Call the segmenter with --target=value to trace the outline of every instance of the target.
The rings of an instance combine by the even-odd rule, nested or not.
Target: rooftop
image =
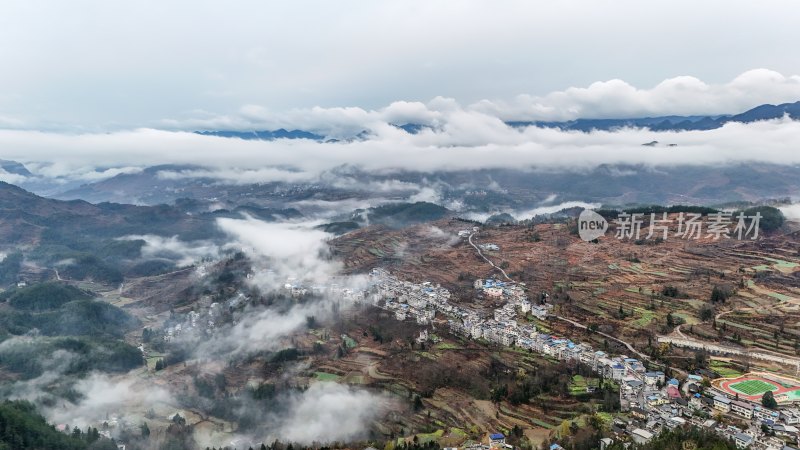
[[[730,399],[724,396],[720,395],[716,395],[714,398],[714,401],[726,404],[728,404],[732,401]]]
[[[637,428],[632,431],[632,434],[635,434],[640,436],[646,439],[651,439],[654,435],[650,432],[646,430],[639,428]]]

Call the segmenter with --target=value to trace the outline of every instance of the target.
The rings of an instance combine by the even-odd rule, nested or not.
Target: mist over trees
[[[90,428],[84,431],[75,427],[70,434],[58,431],[39,414],[31,403],[24,401],[10,401],[6,400],[0,406],[0,450],[34,450],[47,449],[70,450],[116,450],[117,446],[114,442],[100,436],[97,428]]]
[[[7,301],[12,307],[23,310],[36,311],[40,311],[58,308],[69,302],[76,300],[92,299],[92,295],[75,287],[66,284],[54,282],[38,284],[28,287],[13,289],[0,294],[0,301]]]
[[[743,212],[745,216],[755,216],[757,213],[761,215],[759,226],[762,230],[767,232],[776,230],[783,226],[785,219],[784,214],[777,208],[765,205],[763,206],[758,206],[746,209]],[[736,217],[739,213],[736,213],[732,216]]]

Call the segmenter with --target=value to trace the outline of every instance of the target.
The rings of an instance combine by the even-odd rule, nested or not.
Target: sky
[[[554,119],[648,113],[681,114],[734,112],[765,102],[796,101],[800,59],[796,58],[796,42],[800,42],[800,4],[793,1],[654,1],[626,0],[500,1],[295,1],[291,2],[174,0],[125,2],[32,0],[0,3],[0,128],[77,132],[101,132],[145,127],[175,129],[266,126],[291,116],[302,123],[306,115],[345,108],[378,112],[397,102],[431,102],[439,96],[505,118],[537,118]],[[744,75],[750,83],[735,84]],[[700,101],[687,101],[701,92]]]

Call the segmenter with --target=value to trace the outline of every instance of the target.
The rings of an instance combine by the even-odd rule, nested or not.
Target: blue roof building
[[[493,442],[504,442],[505,438],[504,434],[500,433],[494,433],[490,434],[490,441]]]

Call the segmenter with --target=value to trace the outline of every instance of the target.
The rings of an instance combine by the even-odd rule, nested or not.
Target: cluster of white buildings
[[[773,410],[752,402],[733,398],[713,388],[706,389],[706,396],[699,393],[703,378],[698,375],[688,375],[681,390],[681,383],[676,379],[665,380],[664,372],[648,372],[634,359],[617,360],[617,364],[611,366],[611,377],[616,378],[622,373],[620,395],[622,408],[629,411],[630,420],[625,431],[615,426],[617,434],[627,434],[634,442],[641,443],[646,442],[662,431],[684,426],[694,426],[712,431],[734,442],[738,448],[749,448],[759,450],[793,450],[786,443],[798,444],[800,411],[795,408]],[[746,426],[723,425],[709,417],[724,416],[738,420]],[[691,394],[687,400],[682,393],[687,391]]]
[[[417,284],[400,280],[393,276],[387,271],[375,268],[370,273],[371,281],[373,286],[371,298],[373,304],[394,312],[396,320],[414,319],[417,323],[422,325],[431,323],[437,311],[446,314],[455,314],[458,308],[449,303],[451,293],[446,289],[428,282]]]
[[[336,277],[332,278],[327,282],[323,284],[314,284],[306,280],[301,280],[294,277],[288,277],[283,284],[283,291],[288,294],[293,298],[300,298],[312,295],[317,296],[325,296],[330,299],[352,302],[362,302],[367,298],[364,290],[352,288],[340,278]],[[271,270],[265,273],[276,275]]]
[[[730,424],[723,424],[714,419],[704,418],[695,414],[698,409],[708,407],[710,405],[697,406],[690,401],[689,407],[676,403],[666,404],[657,409],[645,413],[643,418],[641,413],[634,415],[642,426],[636,430],[645,430],[648,436],[647,441],[663,430],[684,426],[691,426],[712,431],[731,441],[740,449],[769,450],[796,450],[798,429],[794,426],[768,419],[755,419],[745,422],[747,426],[737,426]],[[770,433],[764,433],[761,424],[765,424]],[[668,415],[672,416],[662,420],[658,420]],[[710,404],[716,403],[712,398]]]
[[[796,444],[800,444],[800,410],[796,407],[786,407],[776,410],[765,408],[761,404],[741,399],[731,398],[729,394],[711,387],[706,391],[714,396],[708,397],[695,394],[689,400],[689,407],[693,410],[702,410],[711,413],[737,418],[750,426],[742,428],[731,426],[714,425],[714,430],[732,439],[739,448],[751,448],[759,450],[784,450],[785,441],[789,440]],[[768,430],[770,435],[763,433],[764,428]]]
[[[189,312],[178,322],[171,320],[163,329],[163,338],[167,343],[181,335],[199,331],[209,333],[219,326],[224,311],[238,310],[251,300],[243,292],[238,292],[228,300],[223,302],[212,302],[211,297],[203,297],[197,304],[197,309]],[[347,304],[366,301],[366,292],[362,289],[353,288],[339,278],[332,278],[328,284],[316,285],[289,276],[285,281],[276,280],[276,284],[287,294],[293,298],[298,298],[310,295],[324,295],[333,300],[339,300]],[[257,276],[277,276],[274,271],[268,270],[257,274],[252,273],[248,274],[248,279]],[[204,274],[207,270],[206,265],[199,265],[197,271]]]
[[[378,306],[385,301],[385,308],[394,311],[398,320],[414,319],[421,324],[431,323],[437,312],[443,313],[452,332],[474,339],[483,339],[496,344],[529,349],[557,360],[580,362],[591,368],[597,374],[620,385],[620,404],[622,409],[629,412],[629,422],[615,421],[614,431],[617,437],[625,436],[636,443],[645,443],[664,430],[690,425],[710,429],[732,440],[740,448],[750,448],[758,450],[793,450],[785,445],[786,440],[796,441],[800,424],[800,410],[788,409],[778,412],[750,403],[718,395],[713,398],[695,394],[687,401],[681,393],[680,382],[676,379],[667,380],[663,371],[648,371],[640,360],[622,355],[614,356],[594,349],[586,343],[576,343],[569,339],[538,332],[534,325],[519,325],[516,319],[518,314],[531,314],[542,320],[547,318],[551,305],[533,305],[528,299],[523,285],[492,279],[474,281],[474,287],[488,299],[506,300],[501,307],[494,309],[492,317],[485,317],[475,311],[449,303],[450,292],[440,286],[429,283],[416,284],[400,280],[383,269],[373,269],[370,275],[373,283],[372,302]],[[714,420],[699,419],[717,412],[734,415],[752,421],[749,429],[718,425]],[[685,383],[700,383],[703,378],[691,374]],[[765,435],[760,428],[765,424],[776,436]]]
[[[798,430],[796,426],[800,421],[800,411],[793,409],[774,411],[753,403],[740,401],[718,394],[712,397],[694,393],[687,401],[681,393],[681,383],[676,379],[665,380],[664,372],[645,372],[636,360],[620,357],[612,359],[616,362],[610,366],[601,358],[596,359],[604,368],[604,374],[618,379],[621,373],[620,395],[622,408],[628,411],[628,419],[615,418],[612,430],[615,438],[625,437],[638,444],[646,443],[664,431],[686,426],[696,427],[712,431],[730,440],[740,449],[771,450],[795,450],[798,442]],[[739,419],[745,426],[722,424],[710,418],[720,416]],[[690,384],[701,382],[702,376],[690,375],[685,382],[690,392],[698,389]]]
[[[737,447],[742,449],[747,448],[758,450],[795,450],[794,446],[788,446],[787,442],[796,446],[798,442],[800,419],[800,412],[795,408],[773,410],[752,402],[736,399],[712,388],[706,390],[706,396],[696,392],[703,377],[696,375],[689,375],[683,387],[691,393],[688,401],[681,395],[680,382],[675,379],[668,380],[665,388],[654,392],[651,388],[653,378],[659,379],[663,382],[663,372],[645,372],[645,386],[627,380],[622,386],[621,393],[622,405],[629,408],[631,420],[626,425],[637,428],[622,430],[617,427],[616,434],[627,434],[637,443],[646,442],[662,431],[683,426],[692,426],[712,431],[734,442]],[[721,416],[738,420],[742,426],[723,424],[710,418]]]
[[[485,243],[483,244],[479,244],[479,248],[482,250],[487,251],[499,251],[500,247],[496,244],[492,243]]]
[[[357,289],[333,282],[325,286],[313,288],[315,293],[320,293],[325,295],[334,300],[340,300],[346,303],[360,303],[365,301],[367,297],[366,292],[361,289]]]
[[[167,342],[170,342],[182,334],[192,333],[196,331],[211,331],[217,327],[222,311],[223,306],[217,302],[209,302],[208,307],[200,308],[199,312],[194,310],[187,313],[183,320],[178,323],[174,323],[164,328],[163,340]],[[227,303],[244,301],[242,293],[238,296],[233,298]],[[203,304],[202,300],[199,304]]]
[[[486,298],[496,300],[502,300],[507,302],[504,307],[517,308],[524,314],[530,313],[538,319],[542,320],[546,319],[552,306],[548,304],[541,305],[532,303],[529,299],[525,291],[525,284],[503,281],[495,279],[477,279],[474,283],[474,288]]]
[[[377,305],[384,301],[386,309],[394,311],[398,321],[413,318],[420,324],[431,323],[437,311],[446,316],[448,324],[452,332],[474,339],[482,339],[505,346],[514,346],[531,350],[559,360],[578,361],[587,365],[602,376],[619,381],[634,380],[641,386],[653,386],[659,381],[663,384],[664,373],[657,372],[655,378],[647,378],[654,372],[646,372],[644,365],[636,359],[619,356],[613,357],[601,351],[596,351],[588,344],[576,343],[569,339],[538,332],[535,326],[528,324],[520,325],[516,319],[519,313],[531,313],[541,319],[546,319],[552,305],[532,305],[525,294],[524,285],[491,279],[475,281],[474,287],[485,294],[498,292],[497,298],[505,299],[506,303],[493,311],[492,317],[483,317],[476,311],[449,303],[450,292],[446,289],[428,282],[417,284],[400,280],[385,270],[376,268],[370,274],[373,288],[372,302]]]

